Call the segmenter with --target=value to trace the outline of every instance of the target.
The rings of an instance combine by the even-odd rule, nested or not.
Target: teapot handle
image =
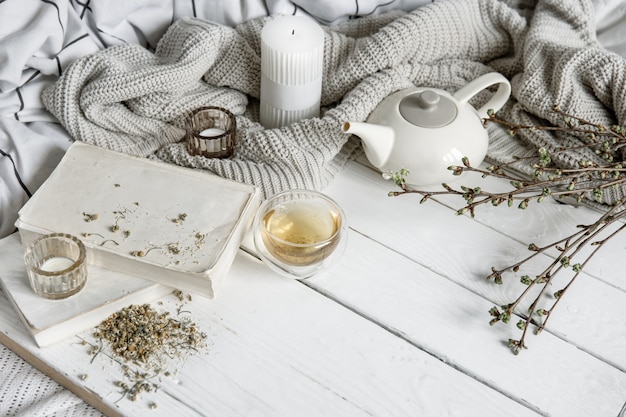
[[[481,119],[489,117],[487,113],[490,108],[497,112],[506,103],[510,96],[511,88],[509,81],[500,73],[493,72],[482,75],[469,83],[454,93],[452,96],[462,103],[468,102],[474,95],[492,85],[499,84],[497,91],[490,100],[476,111]]]

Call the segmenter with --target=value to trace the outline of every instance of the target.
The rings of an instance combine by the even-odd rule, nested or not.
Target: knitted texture
[[[513,99],[501,112],[501,116],[519,124],[532,125],[551,123],[557,125],[561,116],[554,113],[551,108],[556,104],[565,112],[605,126],[616,124],[624,125],[626,121],[626,61],[618,55],[606,51],[595,39],[594,14],[589,3],[560,0],[538,2],[523,45],[523,69],[512,77]],[[537,148],[542,147],[551,152],[553,161],[561,168],[579,168],[579,161],[592,161],[601,165],[606,163],[592,151],[583,147],[586,142],[585,137],[560,132],[555,134],[542,131],[521,131],[516,134],[517,140],[513,140],[502,130],[493,129],[488,157],[495,162],[510,162],[513,156],[527,156],[535,154]],[[606,189],[603,195],[603,203],[613,204],[626,195],[623,189]],[[525,173],[531,173],[532,169],[527,163],[515,163],[514,168]],[[576,149],[562,152],[563,147]],[[593,204],[594,198],[590,197],[588,202]],[[623,155],[614,155],[619,159]]]
[[[31,366],[14,353],[4,346],[0,344],[0,415],[5,417],[16,416],[46,417],[54,416],[77,417],[102,417],[103,415],[95,409],[84,402],[69,391]]]
[[[258,122],[258,102],[260,86],[260,32],[269,18],[255,19],[232,28],[190,18],[175,22],[160,41],[154,54],[132,44],[114,47],[76,61],[42,97],[45,104],[75,139],[118,151],[155,158],[188,167],[206,169],[224,177],[257,185],[268,195],[289,188],[322,189],[359,150],[359,141],[342,133],[341,127],[344,121],[363,121],[388,94],[416,84],[453,91],[486,72],[499,71],[512,81],[513,94],[509,104],[501,112],[513,122],[543,119],[555,122],[551,107],[558,102],[564,110],[603,124],[623,122],[626,103],[624,96],[625,60],[602,49],[594,38],[593,12],[586,0],[505,1],[493,0],[441,1],[400,15],[396,14],[353,20],[337,26],[325,27],[325,50],[321,116],[276,129],[264,129]],[[237,115],[237,144],[234,156],[223,160],[189,155],[182,141],[185,116],[192,110],[205,104],[225,107]],[[487,156],[495,161],[508,160],[511,155],[543,146],[553,150],[565,141],[580,140],[550,135],[522,135],[514,140],[491,128],[492,142]],[[575,164],[579,154],[566,154],[556,159],[557,164]],[[487,92],[478,95],[472,103],[479,105],[489,97]]]

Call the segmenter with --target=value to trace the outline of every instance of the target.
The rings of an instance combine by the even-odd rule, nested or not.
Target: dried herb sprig
[[[521,131],[548,131],[577,136],[579,140],[575,146],[563,147],[550,152],[544,148],[538,149],[536,155],[524,158],[516,157],[508,164],[491,165],[485,169],[472,166],[468,158],[462,158],[463,165],[449,167],[455,176],[470,172],[477,174],[484,178],[490,176],[508,180],[512,188],[503,192],[490,192],[480,187],[453,186],[444,183],[441,191],[425,191],[412,188],[406,184],[405,178],[409,171],[403,169],[398,172],[384,174],[385,178],[393,180],[401,190],[389,192],[390,196],[417,194],[422,195],[421,204],[438,195],[450,195],[462,197],[466,204],[456,211],[458,215],[468,214],[473,217],[476,208],[484,204],[514,206],[525,210],[532,201],[540,202],[549,197],[562,201],[572,200],[578,203],[587,200],[603,203],[605,193],[616,188],[626,189],[626,170],[622,156],[626,142],[626,128],[616,125],[608,127],[563,112],[557,105],[552,109],[561,118],[561,126],[535,126],[515,124],[499,118],[491,111],[483,123],[495,123],[506,127],[512,137]],[[538,255],[556,249],[557,254],[542,271],[534,276],[522,275],[520,281],[525,287],[519,296],[509,304],[493,307],[489,310],[491,326],[500,322],[508,323],[513,315],[517,314],[521,317],[516,324],[522,333],[520,339],[509,339],[508,345],[516,355],[526,346],[525,341],[530,324],[537,325],[536,333],[541,333],[556,307],[583,269],[608,241],[626,229],[626,224],[616,223],[626,217],[626,196],[606,206],[605,212],[591,225],[577,225],[577,230],[565,237],[542,247],[530,242],[528,248],[532,253],[522,260],[504,268],[491,267],[491,273],[486,277],[497,284],[502,284],[504,273],[516,273]],[[597,157],[593,161],[588,158],[581,158],[577,168],[563,169],[554,164],[554,157],[563,152],[590,152]],[[571,276],[565,285],[552,294],[554,300],[550,307],[540,305],[545,295],[554,284],[556,276],[570,270]],[[533,170],[529,178],[508,169],[512,163],[527,162]],[[520,303],[531,297],[527,311],[519,311]],[[592,247],[591,253],[583,254],[585,247]]]

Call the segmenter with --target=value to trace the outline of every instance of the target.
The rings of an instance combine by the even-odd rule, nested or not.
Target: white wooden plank
[[[549,327],[561,336],[576,342],[572,345],[558,343],[556,338],[546,332],[537,337],[531,335],[526,342],[532,347],[516,358],[498,342],[489,343],[479,332],[486,328],[488,334],[499,331],[486,325],[489,319],[487,311],[493,303],[509,302],[522,288],[518,285],[495,286],[484,280],[491,265],[518,259],[526,252],[526,247],[467,217],[456,216],[435,203],[422,205],[406,197],[392,198],[386,196],[390,183],[381,180],[378,175],[361,166],[353,165],[326,191],[344,207],[352,228],[367,236],[378,241],[466,288],[491,300],[480,307],[458,307],[467,315],[454,318],[462,321],[473,332],[455,343],[443,343],[432,348],[437,354],[486,380],[493,380],[497,386],[509,387],[511,396],[522,381],[556,381],[553,389],[561,392],[564,384],[573,384],[570,373],[584,369],[604,368],[604,364],[594,364],[595,358],[580,353],[577,345],[610,363],[615,363],[624,369],[624,352],[626,348],[623,321],[626,303],[623,293],[591,277],[582,278],[558,307],[568,314],[556,314]],[[411,307],[416,309],[425,285],[417,286],[410,280],[418,273],[409,274],[401,256],[393,261],[382,256],[373,263],[372,254],[363,255],[363,263],[369,265],[350,275],[354,277],[341,292],[331,294],[341,300],[354,293],[354,308],[366,316],[374,311],[369,295],[390,293],[386,304],[387,314],[382,307],[379,312],[385,319],[373,318],[414,340],[422,340],[422,330],[410,319],[426,312],[411,314]],[[615,415],[623,402],[624,372],[607,367],[607,371],[617,379],[608,378],[612,384],[599,388],[599,392],[609,391],[613,396],[609,415]],[[583,381],[599,373],[591,372],[580,380],[579,392],[572,392],[570,405],[560,404],[571,412],[582,410],[575,398],[586,398],[591,406],[588,411],[596,410],[597,397],[586,397],[589,387]],[[471,340],[488,350],[480,361],[464,350],[454,351],[464,340]],[[434,311],[444,314],[455,306],[455,299],[443,299],[431,294]],[[524,399],[541,405],[545,393],[542,388]],[[388,284],[385,279],[395,271],[402,281]],[[450,323],[436,327],[438,334],[450,329]],[[511,336],[520,336],[514,324],[510,324]],[[517,375],[501,374],[501,369],[513,369]],[[377,270],[377,277],[367,280],[368,271]],[[395,311],[394,306],[406,305],[402,311]],[[500,355],[504,355],[495,365],[489,366]],[[532,367],[534,359],[543,366]],[[550,399],[558,409],[559,400]],[[497,340],[505,340],[510,336],[500,336]],[[554,359],[559,365],[549,365]],[[432,340],[440,342],[433,333]],[[459,305],[465,298],[459,297]]]
[[[575,206],[559,203],[550,197],[538,204],[534,199],[529,205],[528,209],[522,210],[516,206],[509,208],[504,205],[500,207],[494,207],[488,204],[476,209],[475,216],[476,220],[527,245],[532,242],[540,246],[550,244],[558,238],[566,236],[574,232],[578,224],[592,224],[602,215],[601,211],[585,206]],[[626,232],[614,238],[602,248],[603,260],[590,262],[585,269],[586,273],[621,289],[626,291],[626,281],[618,271],[626,270],[626,258],[624,250],[626,246]],[[482,178],[477,175],[468,174],[457,182],[450,184],[455,186],[464,185],[470,187],[480,186],[483,190],[504,192],[513,189],[506,180],[492,177]],[[466,205],[461,197],[451,196],[440,196],[436,199],[456,210]],[[421,198],[416,195],[401,197],[416,199]],[[389,181],[390,190],[396,189],[394,185]],[[589,254],[591,247],[581,253]],[[438,185],[435,189],[442,190]]]
[[[626,327],[624,323],[624,314],[626,283],[622,271],[626,270],[626,233],[622,232],[606,242],[602,248],[585,267],[585,273],[576,282],[551,319],[550,329],[553,333],[576,343],[582,348],[590,351],[623,370],[626,370],[626,358],[623,353],[626,348]],[[483,206],[476,210],[475,220],[508,236],[526,246],[531,242],[540,246],[547,245],[574,232],[579,224],[592,224],[602,215],[601,211],[584,206],[573,206],[560,203],[550,198],[538,203],[534,200],[525,211],[517,208]],[[490,177],[479,179],[475,176],[468,176],[454,185],[480,186],[484,189],[504,191],[511,189],[506,180]],[[438,200],[455,210],[463,206],[461,197],[439,196]],[[581,262],[590,254],[594,247],[588,245],[572,263]],[[618,222],[597,238],[597,240],[616,230],[622,223]],[[597,285],[594,280],[588,280],[590,275],[610,285]],[[553,257],[557,251],[551,250],[545,253]],[[548,264],[547,258],[541,258],[543,267]],[[526,251],[523,256],[531,253]]]
[[[477,381],[298,282],[278,276],[247,254],[239,253],[218,297],[213,300],[197,297],[186,306],[200,327],[208,333],[209,348],[180,367],[174,377],[164,378],[157,393],[142,394],[138,401],[118,400],[120,395],[112,382],[121,378],[119,366],[100,354],[91,364],[85,347],[75,339],[42,349],[36,348],[6,302],[0,302],[0,340],[96,406],[111,415],[196,416],[286,415],[399,416],[429,415],[448,416],[468,415],[499,416],[508,411],[517,416],[538,416],[535,412]],[[163,299],[169,308],[175,308],[175,299],[171,296]],[[152,402],[159,406],[155,409],[149,409]],[[89,375],[83,381],[79,375]]]
[[[517,222],[528,236],[534,234],[529,228],[534,227],[543,240],[550,240],[549,231],[557,232],[545,226],[546,221],[537,221],[535,211],[510,210],[503,208],[491,211],[489,220],[483,219],[485,227],[465,216],[457,216],[443,209],[435,202],[420,204],[418,196],[387,197],[387,192],[395,186],[390,182],[381,180],[380,175],[363,166],[354,163],[329,191],[338,190],[337,199],[348,210],[353,207],[352,223],[362,232],[437,271],[498,304],[509,303],[517,297],[523,288],[516,277],[510,277],[507,285],[500,286],[488,284],[484,278],[489,274],[491,266],[503,267],[528,256],[527,242],[516,244],[516,239],[508,239],[496,231],[502,227],[511,233],[513,224]],[[609,362],[626,371],[626,328],[622,319],[626,314],[626,293],[584,273],[561,301],[547,328]],[[594,258],[594,264],[604,264],[623,261],[624,256],[618,256],[610,250]],[[549,262],[547,257],[541,257],[524,271],[532,275]],[[554,292],[565,284],[564,276],[554,284]],[[590,210],[582,207],[578,208],[562,206],[563,211],[576,210]],[[620,243],[620,239],[610,242],[613,248]],[[621,269],[615,269],[610,274],[618,276]],[[342,190],[352,190],[349,194]]]
[[[626,348],[626,327],[623,320],[626,304],[626,283],[622,273],[626,268],[626,233],[622,233],[609,240],[585,268],[585,272],[576,282],[551,318],[549,328],[554,333],[575,343],[583,349],[587,350],[626,371],[626,358],[623,353]],[[558,203],[551,198],[539,203],[531,204],[528,209],[524,210],[486,205],[476,211],[475,220],[520,242],[524,248],[531,242],[541,246],[549,244],[574,232],[579,224],[592,224],[602,215],[599,211],[583,206],[576,207]],[[502,179],[488,178],[484,182],[492,189],[510,190]],[[436,198],[455,210],[462,206],[460,199],[449,196]],[[533,262],[530,271],[540,272],[539,266],[546,267],[549,263],[548,257],[540,257],[538,262]],[[580,256],[571,262],[582,262],[595,247],[589,246],[581,251]],[[496,266],[503,267],[531,254],[524,250],[519,257],[510,259]],[[620,227],[621,223],[617,223],[596,239],[599,239]],[[555,256],[556,249],[545,252],[549,256]],[[461,182],[466,185],[475,184],[468,179]],[[560,287],[555,285],[551,293]],[[564,286],[565,280],[558,281]],[[603,285],[596,281],[607,283]]]

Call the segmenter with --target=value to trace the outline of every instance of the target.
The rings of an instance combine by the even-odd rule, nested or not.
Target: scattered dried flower
[[[96,220],[100,217],[99,216],[97,213],[93,213],[93,214],[83,212],[82,214],[85,222],[91,222]]]

